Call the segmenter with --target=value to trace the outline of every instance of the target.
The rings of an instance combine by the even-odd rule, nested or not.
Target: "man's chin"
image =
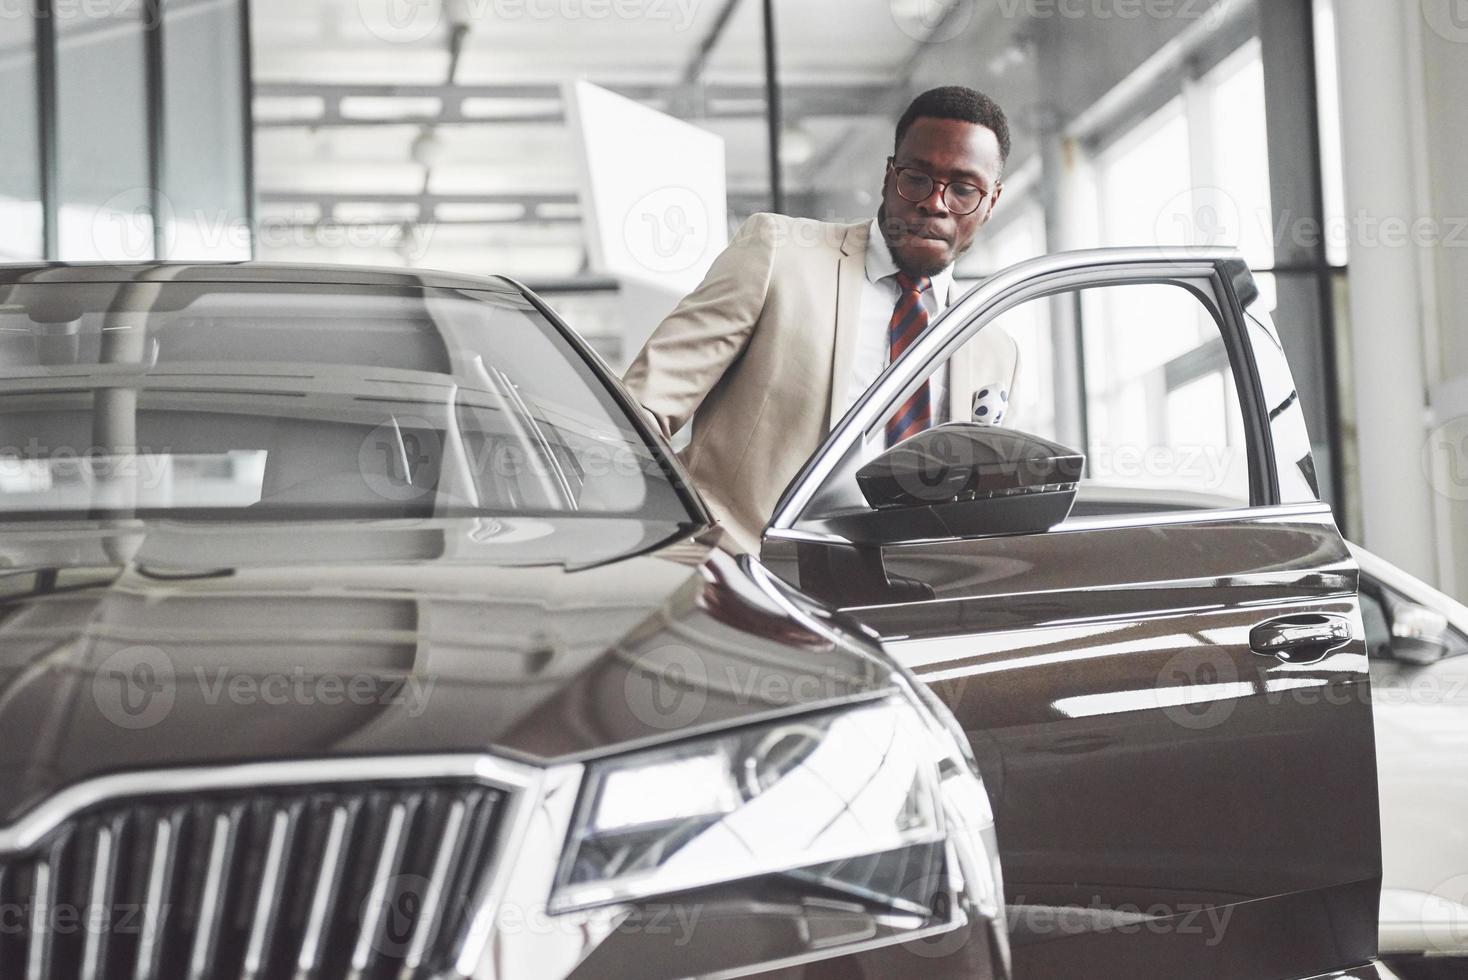
[[[913,242],[906,243],[894,252],[894,259],[899,268],[911,275],[932,277],[946,269],[953,261],[952,253],[945,243],[925,239],[921,244]]]

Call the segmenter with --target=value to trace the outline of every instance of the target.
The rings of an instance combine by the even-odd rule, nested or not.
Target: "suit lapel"
[[[866,280],[865,266],[867,241],[870,229],[870,222],[850,226],[844,236],[838,265],[835,328],[827,422],[827,429],[833,426],[842,412],[852,369],[857,339],[863,286]]]

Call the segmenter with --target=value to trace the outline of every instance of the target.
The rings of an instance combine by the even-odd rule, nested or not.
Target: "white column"
[[[1418,15],[1418,5],[1366,0],[1335,0],[1340,63],[1346,205],[1350,226],[1350,306],[1362,505],[1366,547],[1429,582],[1438,580],[1433,494],[1422,466],[1427,401],[1423,264],[1431,259],[1406,236],[1392,234],[1398,221],[1409,227],[1417,216],[1422,145],[1412,121],[1413,107],[1424,103],[1423,83],[1411,45],[1417,42],[1406,20]]]

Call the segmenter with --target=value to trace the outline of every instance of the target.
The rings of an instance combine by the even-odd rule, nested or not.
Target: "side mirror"
[[[1029,433],[968,422],[954,422],[931,428],[890,449],[858,470],[856,480],[866,500],[876,510],[830,518],[828,525],[854,543],[882,545],[925,540],[1043,532],[1061,523],[1069,514],[1085,464],[1084,454]]]
[[[1404,663],[1421,666],[1436,663],[1450,654],[1449,621],[1442,613],[1414,603],[1399,603],[1392,608],[1392,630],[1391,651],[1393,658]]]

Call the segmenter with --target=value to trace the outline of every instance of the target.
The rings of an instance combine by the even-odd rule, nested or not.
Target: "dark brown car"
[[[239,265],[7,269],[0,278],[0,872],[0,978],[628,978],[747,974],[1005,976],[1006,940],[988,800],[952,719],[855,624],[843,623],[760,567],[722,552],[703,506],[588,350],[516,285],[501,280]]]
[[[1275,978],[1376,975],[1376,781],[1355,568],[1315,491],[1288,374],[1267,321],[1248,317],[1252,281],[1223,255],[1102,253],[1052,258],[990,281],[939,322],[851,411],[786,495],[757,559],[730,555],[675,459],[592,353],[531,294],[507,280],[269,265],[6,267],[0,283],[0,978],[344,977]],[[866,454],[862,440],[947,352],[1018,301],[1107,284],[1146,281],[1184,288],[1216,320],[1246,426],[1249,499],[1240,507],[1114,517],[1094,512],[1079,454],[1059,440],[952,422],[889,452]]]

